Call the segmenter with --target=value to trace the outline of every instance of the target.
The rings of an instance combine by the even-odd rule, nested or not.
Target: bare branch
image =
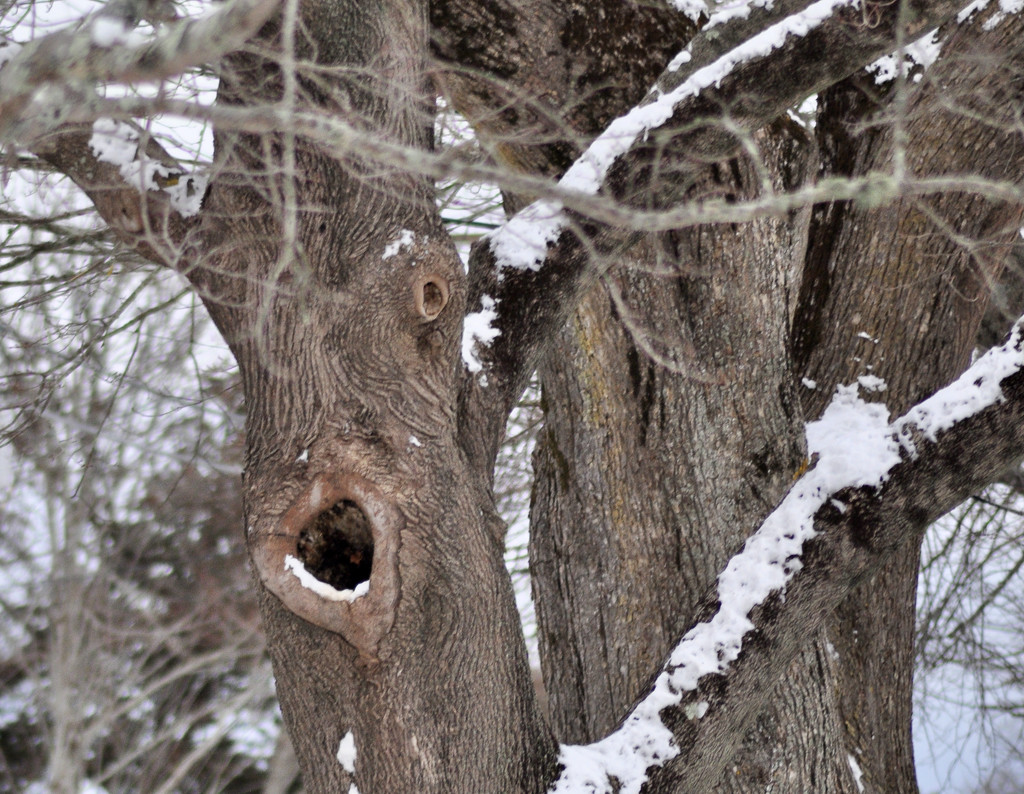
[[[27,44],[0,69],[0,140],[28,142],[64,123],[81,93],[91,94],[96,83],[156,81],[179,74],[188,68],[214,60],[239,47],[256,32],[278,5],[276,0],[232,0],[224,8],[206,17],[182,22],[150,41],[134,44],[130,32],[120,21],[104,16],[95,17],[79,30],[62,30]]]

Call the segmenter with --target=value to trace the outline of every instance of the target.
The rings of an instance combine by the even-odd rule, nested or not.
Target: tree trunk
[[[896,415],[955,376],[965,366],[988,295],[1019,225],[1018,209],[956,194],[940,199],[931,219],[910,199],[893,208],[864,211],[831,204],[816,208],[804,268],[806,227],[797,217],[749,228],[673,234],[674,250],[636,257],[659,275],[616,272],[607,291],[621,293],[620,282],[649,284],[618,305],[601,291],[591,293],[540,369],[546,418],[536,451],[531,552],[542,661],[557,734],[568,741],[591,741],[608,731],[676,637],[668,615],[686,615],[733,550],[775,505],[799,465],[802,417],[818,417],[838,385],[875,373],[889,384],[882,397]],[[902,553],[840,608],[827,641],[822,637],[795,663],[722,784],[722,791],[853,790],[847,753],[856,757],[865,783],[882,791],[916,791],[910,736],[914,617],[918,553],[916,545]],[[1013,179],[1022,163],[991,153],[1017,150],[1011,120],[995,121],[992,107],[1016,67],[997,72],[977,54],[984,48],[1015,52],[1013,27],[1005,25],[926,81],[910,98],[907,166],[915,175],[980,172],[994,179]],[[866,77],[827,91],[818,126],[823,173],[857,177],[891,162],[893,131],[857,133],[853,126],[879,107],[866,102]],[[772,172],[800,181],[802,150],[775,132],[762,152]],[[788,321],[778,307],[795,312],[796,374],[817,384],[798,391],[803,411],[790,407],[794,385],[787,347],[774,336]],[[733,166],[712,169],[719,189],[750,195],[757,182]],[[984,121],[935,106],[967,97],[985,104]],[[658,366],[645,347],[676,363],[677,374]],[[737,370],[748,390],[729,389]],[[963,239],[988,243],[965,251]],[[795,284],[806,273],[798,304]],[[726,384],[701,383],[722,374]]]
[[[371,515],[367,500],[394,517],[370,522],[375,547],[370,582],[375,620],[389,621],[365,637],[340,622],[341,640],[296,618],[265,591],[261,600],[286,715],[304,768],[323,776],[306,781],[312,791],[337,789],[349,780],[345,767],[330,762],[347,727],[367,750],[358,782],[371,790],[541,790],[553,772],[551,746],[535,710],[500,556],[501,529],[490,504],[485,473],[496,441],[492,425],[481,447],[469,448],[471,471],[450,428],[455,411],[453,374],[429,365],[450,360],[464,287],[451,250],[436,250],[442,236],[425,192],[411,202],[408,178],[354,178],[314,156],[299,165],[305,180],[296,241],[309,260],[317,301],[301,300],[303,284],[275,292],[274,250],[248,279],[262,295],[241,301],[255,310],[236,349],[250,396],[248,481],[251,538],[267,537],[276,519],[299,534],[332,506],[310,498],[318,487],[333,487]],[[788,357],[788,337],[803,256],[806,218],[791,216],[743,227],[673,233],[632,255],[640,264],[685,269],[675,288],[666,290],[664,276],[622,271],[608,277],[609,296],[592,292],[563,340],[572,371],[550,355],[540,367],[550,417],[541,447],[533,545],[545,672],[560,740],[592,740],[611,728],[686,622],[693,606],[725,559],[774,505],[802,464],[799,391]],[[838,708],[835,656],[827,644],[808,649],[726,773],[722,791],[751,791],[773,785],[799,790],[853,790],[849,766],[839,725],[852,709]],[[397,283],[411,260],[425,263],[424,278],[437,278],[453,311],[407,331],[410,298]],[[804,166],[799,132],[780,124],[757,139],[780,188],[800,183]],[[873,734],[907,787],[909,711],[874,709]],[[747,198],[758,192],[758,175],[743,159],[711,168],[691,195],[720,190]],[[379,253],[382,229],[411,230],[426,241],[390,262]],[[323,246],[320,216],[324,207],[347,225],[330,241],[345,239],[348,246]],[[397,132],[423,144],[414,106]],[[208,204],[216,215],[237,216],[244,204],[220,205],[216,191]],[[837,334],[828,340],[840,358],[857,337]],[[311,354],[281,360],[264,340]],[[901,705],[907,696],[875,686],[881,703]],[[358,327],[339,307],[374,311]],[[287,211],[266,239],[287,238]],[[860,247],[837,248],[850,263],[862,256]],[[669,372],[647,363],[652,352],[672,365]],[[381,100],[364,86],[367,107],[370,116]],[[805,300],[818,305],[821,294],[804,288]],[[434,708],[397,709],[411,700]],[[409,377],[425,384],[409,394]],[[371,62],[370,48],[352,60]],[[436,675],[439,659],[452,677]],[[909,672],[909,654],[896,661]]]
[[[608,276],[605,288],[591,293],[540,369],[546,418],[535,456],[536,483],[531,514],[531,556],[544,672],[557,734],[569,742],[591,741],[607,732],[670,648],[714,576],[783,495],[805,458],[796,387],[789,367],[788,334],[809,212],[774,220],[673,233],[633,253],[636,258]],[[841,791],[851,783],[848,770],[837,763],[839,734],[828,686],[834,674],[829,655],[812,648],[772,699],[773,707],[761,717],[719,788],[724,791],[803,790]],[[783,125],[761,139],[767,164],[778,175],[779,188],[794,189],[806,178],[808,139],[796,125]],[[731,190],[740,201],[758,193],[758,175],[747,159],[710,169],[696,196]]]
[[[538,714],[511,586],[502,561],[503,527],[494,510],[485,473],[469,469],[454,433],[459,335],[465,303],[465,275],[437,216],[430,184],[400,172],[374,173],[357,159],[343,163],[284,131],[267,139],[217,134],[219,178],[205,201],[210,272],[232,275],[210,284],[205,299],[239,362],[247,404],[245,490],[247,537],[260,577],[255,580],[282,707],[310,793],[346,791],[353,781],[365,791],[540,791],[551,772],[553,747]],[[222,80],[220,101],[229,103],[273,100],[334,105],[355,123],[366,123],[408,146],[429,147],[431,108],[424,104],[425,5],[391,2],[378,9],[355,3],[304,3],[293,50],[298,58],[317,52],[319,68],[352,69],[355,75],[325,95],[315,73],[300,71],[295,85],[263,53],[232,58]],[[352,590],[368,577],[369,593],[349,606],[312,596],[289,567],[295,560],[337,590]],[[288,11],[261,32],[264,45],[288,57]],[[359,764],[338,763],[339,745],[351,732]],[[313,609],[297,614],[280,601],[292,597]],[[330,548],[350,548],[340,559]]]
[[[969,360],[991,292],[1013,247],[1022,218],[1018,207],[953,192],[934,199],[900,201],[893,207],[870,210],[839,204],[817,207],[811,229],[805,285],[794,333],[798,372],[818,385],[802,393],[806,415],[818,416],[837,385],[870,374],[884,379],[887,388],[879,396],[896,416],[953,378]],[[894,557],[874,579],[860,586],[839,609],[828,634],[839,658],[839,695],[849,748],[864,772],[864,784],[878,791],[917,791],[911,734],[916,593],[920,545],[913,545]],[[1016,179],[1024,166],[1012,127],[1011,108],[1021,100],[1014,76],[1023,64],[1019,24],[1004,24],[986,35],[977,19],[974,25],[957,33],[958,56],[937,65],[907,99],[906,164],[911,175],[972,172],[994,179]],[[843,82],[826,92],[819,129],[825,173],[859,175],[888,162],[895,145],[893,128],[851,135],[870,115],[901,111],[890,96],[873,103],[871,85],[862,79]],[[1001,52],[1001,66],[994,70],[985,53]]]

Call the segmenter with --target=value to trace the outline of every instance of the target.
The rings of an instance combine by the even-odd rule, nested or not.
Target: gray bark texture
[[[545,792],[559,775],[558,744],[599,740],[622,721],[684,632],[716,610],[715,576],[808,467],[803,425],[821,415],[836,387],[868,374],[885,378],[882,399],[896,417],[963,370],[1022,223],[1021,205],[967,191],[875,195],[762,213],[752,221],[650,229],[628,223],[631,214],[719,202],[728,207],[821,182],[901,168],[905,181],[958,174],[1015,182],[1024,168],[1020,123],[1023,22],[991,8],[962,24],[951,21],[964,2],[866,2],[737,67],[713,86],[678,103],[671,120],[616,161],[601,191],[624,220],[615,224],[575,210],[539,270],[498,272],[488,244],[475,245],[466,274],[435,207],[430,178],[353,148],[340,153],[286,128],[270,133],[217,127],[215,175],[198,217],[180,218],[156,190],[140,196],[88,150],[88,127],[65,125],[30,146],[81,185],[125,243],[190,279],[238,360],[246,398],[245,532],[283,713],[308,792],[375,794]],[[846,511],[822,507],[800,571],[786,591],[756,608],[743,653],[726,674],[707,677],[663,716],[680,750],[675,760],[649,772],[647,792],[855,792],[851,754],[868,792],[916,791],[910,730],[915,586],[920,539],[928,523],[1001,474],[1024,453],[1024,374],[1004,381],[1006,400],[918,447],[883,487],[840,493]],[[751,35],[809,4],[785,0],[706,31],[665,3],[615,0],[303,0],[276,10],[247,45],[220,61],[219,107],[244,109],[265,106],[336,117],[363,133],[428,154],[433,147],[434,102],[440,95],[473,125],[489,161],[524,176],[557,179],[611,121],[642,101],[653,84],[667,91]],[[503,553],[505,527],[494,506],[493,467],[507,417],[536,371],[546,419],[536,441],[529,550],[547,709],[539,708]],[[878,86],[864,66],[942,24],[943,57],[920,77]],[[465,371],[460,354],[463,317],[497,298],[499,337],[481,353],[487,379]],[[299,584],[294,561],[322,581],[347,590],[369,578],[369,593],[352,602],[330,600]],[[798,124],[786,111],[818,92],[816,125]],[[351,732],[358,750],[354,773],[337,758],[339,743]],[[509,212],[531,201],[523,179],[504,196]],[[676,71],[665,66],[689,42],[693,58]],[[710,705],[702,720],[685,717],[698,701]]]

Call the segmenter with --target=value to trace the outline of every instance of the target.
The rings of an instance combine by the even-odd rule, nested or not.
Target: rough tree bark
[[[243,275],[225,292],[211,290],[213,312],[238,359],[247,398],[246,514],[253,555],[272,592],[257,584],[282,704],[309,791],[338,791],[347,788],[352,774],[333,758],[348,731],[358,738],[359,785],[369,791],[536,790],[551,766],[552,742],[538,715],[510,585],[501,560],[502,528],[487,490],[487,473],[471,470],[457,443],[455,418],[459,335],[466,290],[463,268],[439,221],[429,184],[400,172],[374,171],[354,157],[344,164],[282,134],[270,140],[220,137],[218,161],[226,173],[207,197],[206,212],[219,220],[208,236],[223,252],[211,256],[210,270]],[[346,117],[402,144],[428,149],[431,131],[425,68],[427,21],[423,4],[397,2],[370,9],[360,4],[304,3],[296,57],[315,57],[317,66],[356,73],[325,93],[308,77],[299,88],[302,103],[343,101]],[[312,531],[319,515],[346,500],[366,516],[372,531],[370,593],[340,614],[320,621],[321,603],[284,568],[287,554],[303,559],[298,538]],[[274,58],[234,58],[222,79],[221,100],[244,103],[281,98],[289,87]],[[263,176],[292,166],[301,177],[301,193],[290,206],[276,197],[289,188]],[[319,568],[306,558],[310,572],[342,589],[355,587],[337,561]],[[296,615],[277,596],[312,601],[311,613]],[[294,224],[294,246],[282,261],[281,239]],[[270,24],[262,38],[275,48],[281,31]],[[347,538],[343,526],[323,542],[338,544]],[[384,249],[397,240],[401,247],[390,257]]]
[[[818,208],[812,224],[803,292],[794,329],[796,371],[819,385],[802,393],[805,414],[820,415],[835,385],[871,373],[884,379],[888,387],[880,397],[897,415],[952,378],[968,363],[991,290],[1007,262],[1021,219],[1019,207],[953,192],[936,199],[898,202],[887,209],[862,210],[840,205]],[[911,174],[978,173],[997,179],[1017,179],[1024,165],[1008,127],[1021,95],[1015,78],[1024,64],[1019,25],[1005,25],[987,32],[981,19],[953,34],[957,55],[935,65],[901,108],[894,107],[891,91],[878,96],[864,80],[844,82],[826,92],[820,134],[827,169],[838,174],[856,174],[879,165],[893,148],[893,127],[851,135],[871,114],[906,113],[906,166]],[[849,751],[855,755],[868,785],[882,791],[916,791],[911,734],[913,651],[919,546],[913,544],[891,559],[875,579],[861,586],[840,609],[827,632],[839,658],[838,692]],[[986,53],[1002,53],[1002,67],[993,70]],[[907,359],[920,363],[911,369],[900,365]]]
[[[818,417],[837,386],[874,372],[889,383],[883,399],[898,414],[958,373],[967,362],[985,303],[1014,237],[1020,210],[954,194],[938,202],[905,201],[881,210],[852,210],[847,203],[816,208],[807,254],[805,218],[798,216],[733,231],[673,233],[675,248],[645,260],[664,274],[647,277],[628,266],[608,281],[646,282],[627,300],[628,323],[604,290],[592,293],[541,368],[547,423],[538,443],[532,546],[541,643],[556,724],[574,741],[590,741],[604,734],[631,700],[647,659],[663,656],[676,636],[673,623],[782,492],[799,464],[799,434],[792,431],[795,377],[806,377],[818,386],[799,390],[803,417]],[[914,615],[918,550],[911,545],[843,605],[830,634],[831,647],[820,642],[800,659],[750,736],[748,747],[723,781],[722,790],[842,790],[854,785],[844,752],[854,753],[864,774],[861,783],[886,791],[916,790],[910,737]],[[979,172],[1003,180],[1020,173],[1010,114],[995,107],[1020,65],[1015,29],[980,36],[980,21],[959,35],[960,55],[938,66],[908,99],[907,164],[914,175]],[[856,125],[891,109],[894,90],[879,89],[869,74],[827,91],[818,117],[822,174],[860,175],[892,158],[892,127],[859,132]],[[759,141],[764,161],[776,178],[800,181],[804,147],[792,146],[781,124]],[[708,181],[739,194],[758,185],[741,160],[709,169]],[[724,350],[744,366],[745,392],[700,382],[719,366]],[[678,375],[646,363],[641,336],[675,351]],[[777,331],[788,325],[787,310],[796,310],[794,366]],[[1007,55],[996,72],[981,54],[993,49]],[[969,104],[984,105],[974,117],[963,112]],[[977,241],[969,250],[956,240]]]
[[[850,213],[841,204],[818,209],[806,255],[806,217],[797,216],[727,232],[681,232],[653,252],[648,248],[587,299],[540,367],[547,421],[538,445],[531,548],[545,675],[559,738],[591,742],[612,727],[654,662],[672,645],[678,618],[785,488],[800,461],[794,375],[815,380],[819,387],[801,392],[805,417],[819,416],[835,386],[876,370],[889,382],[885,402],[898,413],[963,369],[988,288],[1008,250],[1018,211],[955,195],[939,211],[962,238],[993,242],[977,263],[914,201],[892,209]],[[774,785],[790,790],[837,790],[854,784],[840,746],[855,754],[866,773],[863,782],[891,791],[915,788],[910,737],[910,686],[917,549],[911,548],[845,606],[831,639],[839,657],[822,644],[807,652],[750,738],[750,747],[722,782],[724,790],[758,790]],[[1012,120],[991,110],[1017,69],[1012,29],[978,38],[981,20],[961,35],[962,55],[943,64],[909,99],[908,159],[914,175],[980,172],[1011,179],[1021,164],[1009,156]],[[818,125],[823,174],[861,175],[892,156],[892,129],[855,131],[855,124],[891,108],[894,91],[875,88],[868,76],[827,92]],[[807,151],[782,124],[759,139],[764,163],[780,182],[800,183]],[[708,191],[757,192],[757,178],[739,160],[707,169]],[[601,120],[571,114],[581,86],[563,84],[551,111],[584,140],[602,128]],[[617,42],[607,10],[595,3],[587,18],[588,42]],[[701,382],[721,367],[724,354],[745,366],[739,390]],[[559,174],[561,150],[553,146],[541,165],[526,156],[508,158],[519,166]],[[778,336],[796,310],[796,369],[790,369],[786,340]],[[655,345],[678,364],[678,374],[656,366],[643,351]],[[986,107],[976,118],[952,109],[972,95]],[[1006,53],[1005,71],[991,72],[983,51]],[[835,107],[842,91],[861,97],[854,111]],[[517,137],[511,124],[500,130],[503,152]],[[537,37],[565,20],[547,15]],[[928,361],[921,369],[902,369],[906,360]],[[636,272],[645,263],[661,276]],[[620,112],[637,100],[626,93]],[[833,678],[836,657],[844,677]],[[858,338],[867,328],[877,341]]]
[[[806,467],[802,423],[820,414],[835,385],[871,372],[887,380],[886,403],[900,412],[962,369],[1021,217],[1021,205],[957,192],[874,207],[877,196],[764,215],[749,223],[693,226],[647,235],[574,212],[535,270],[500,270],[487,243],[475,247],[467,276],[434,208],[430,178],[353,147],[338,151],[313,123],[268,133],[266,117],[221,115],[213,180],[198,217],[181,217],[156,189],[142,195],[93,154],[72,111],[51,122],[0,125],[79,182],[127,243],[185,275],[199,292],[238,361],[246,397],[246,534],[282,708],[309,791],[544,792],[559,774],[556,742],[597,740],[620,722],[683,631],[715,610],[714,575]],[[656,80],[667,91],[754,33],[809,5],[787,0],[705,31],[662,3],[305,0],[279,8],[247,46],[221,61],[220,108],[339,118],[358,134],[426,153],[431,148],[433,97],[438,90],[472,122],[494,159],[525,174],[556,178],[612,119],[639,103]],[[924,525],[1021,455],[1023,384],[1016,374],[1004,383],[1007,400],[935,440],[918,439],[922,454],[899,465],[885,488],[842,494],[843,509],[824,507],[801,574],[753,614],[757,635],[727,674],[711,678],[663,713],[680,755],[652,773],[646,791],[856,790],[846,754],[854,754],[874,790],[914,790],[908,684],[916,551]],[[962,2],[871,3],[835,9],[805,35],[790,37],[676,105],[670,125],[633,145],[610,170],[602,192],[633,212],[721,198],[735,204],[833,175],[862,176],[902,156],[912,177],[969,173],[1013,182],[1023,163],[1008,115],[1019,105],[1020,20],[1012,16],[991,26],[992,8],[949,35],[946,58],[907,92],[851,76],[884,53],[950,19]],[[537,446],[531,553],[550,726],[538,708],[502,552],[504,529],[489,491],[494,458],[508,414],[535,368],[541,375],[547,421]],[[485,377],[464,370],[459,353],[463,317],[496,298],[500,336],[484,351]],[[784,115],[795,102],[823,90],[817,129],[810,133]],[[0,104],[16,113],[39,96],[0,81]],[[691,62],[666,71],[667,62],[691,39]],[[358,751],[354,767],[337,753],[350,733]],[[370,589],[357,600],[336,597],[367,579]],[[510,209],[529,200],[521,188],[506,197]],[[306,573],[333,587],[304,586]],[[688,716],[699,701],[707,717]]]

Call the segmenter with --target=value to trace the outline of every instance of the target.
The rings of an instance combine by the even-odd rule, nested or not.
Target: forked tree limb
[[[722,75],[691,94],[684,92],[667,121],[651,132],[651,136],[665,136],[656,149],[643,134],[608,168],[600,193],[638,208],[666,207],[684,198],[692,178],[709,163],[728,159],[742,147],[742,135],[751,135],[811,94],[847,76],[896,48],[898,41],[910,43],[952,17],[965,3],[954,0],[930,3],[918,2],[878,4],[869,25],[856,7],[841,5],[803,35],[791,35],[769,52],[741,61],[729,53],[718,56]],[[478,310],[483,294],[497,301],[497,317],[493,325],[500,333],[489,347],[480,346],[487,384],[483,387],[478,376],[467,374],[461,402],[467,416],[486,417],[488,426],[498,427],[523,390],[548,339],[563,326],[580,299],[627,245],[636,239],[636,232],[592,222],[586,217],[566,210],[556,236],[535,261],[528,256],[516,268],[500,261],[488,239],[476,243],[471,258],[470,311]],[[668,69],[648,102],[696,76]],[[720,51],[699,36],[689,48],[699,53]],[[665,180],[655,161],[672,170],[673,179]],[[728,114],[728,128],[714,121]],[[705,65],[712,57],[704,54],[698,62]],[[472,439],[465,440],[469,449],[479,444]],[[711,29],[721,35],[728,27]]]

